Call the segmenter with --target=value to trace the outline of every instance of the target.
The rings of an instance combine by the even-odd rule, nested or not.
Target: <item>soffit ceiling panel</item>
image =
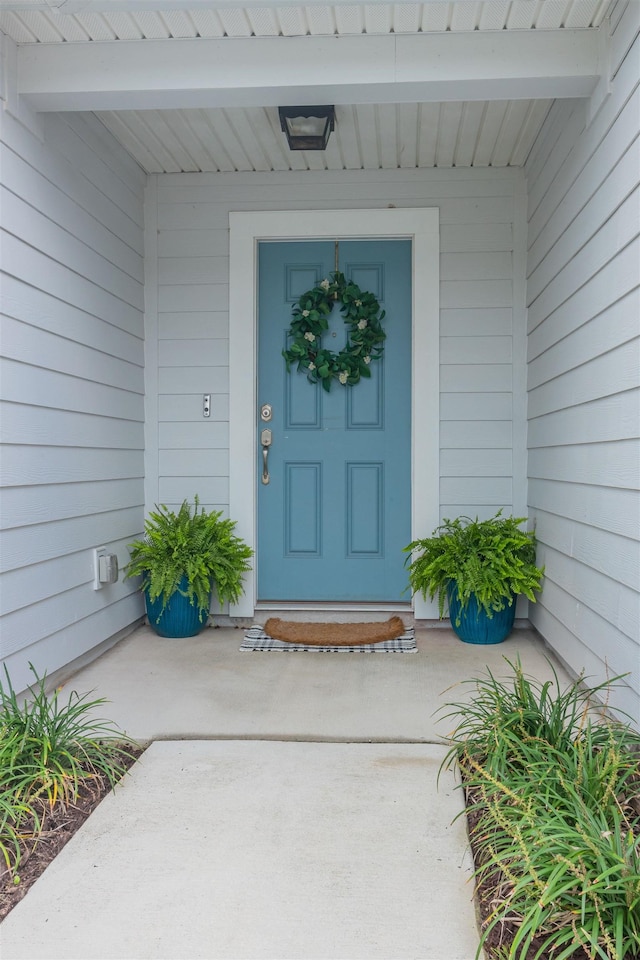
[[[524,163],[549,109],[551,100],[422,104],[336,106],[336,127],[326,150],[320,153],[288,151],[276,108],[243,108],[100,112],[96,114],[147,172],[214,172],[325,169],[386,169],[426,167],[460,167],[519,166]]]
[[[184,38],[195,38],[346,35],[458,31],[587,29],[600,26],[611,0],[493,0],[457,2],[345,4],[323,5],[319,4],[248,7],[211,4],[199,9],[185,9],[183,4],[176,3],[177,9],[151,9],[109,10],[109,3],[86,4],[86,10],[68,15],[53,2],[15,3],[16,9],[9,9],[11,0],[0,0],[0,29],[18,44]]]

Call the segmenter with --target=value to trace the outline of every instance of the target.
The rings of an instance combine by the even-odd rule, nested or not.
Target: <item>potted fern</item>
[[[500,510],[494,517],[483,521],[462,516],[452,520],[446,519],[433,533],[431,537],[414,541],[405,548],[411,591],[432,599],[437,595],[440,620],[444,617],[447,604],[452,627],[462,641],[472,643],[499,643],[507,637],[513,628],[517,595],[522,594],[535,603],[535,591],[540,590],[544,569],[536,566],[536,540],[534,532],[520,529],[526,518],[503,517]]]
[[[250,569],[251,548],[234,533],[235,521],[223,518],[221,512],[209,511],[199,507],[199,500],[196,495],[193,511],[186,499],[176,513],[162,505],[151,511],[144,525],[144,537],[129,544],[130,561],[125,570],[125,577],[142,576],[141,588],[144,593],[149,623],[160,636],[171,637],[194,636],[204,628],[208,618],[212,594],[216,594],[220,604],[237,602],[243,591],[242,575]]]

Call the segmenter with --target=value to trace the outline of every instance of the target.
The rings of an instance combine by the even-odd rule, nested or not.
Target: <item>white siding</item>
[[[639,579],[640,505],[638,495],[640,464],[639,222],[640,218],[638,118],[640,114],[638,4],[619,3],[612,18],[610,95],[590,114],[589,103],[557,103],[551,111],[527,166],[529,193],[528,310],[529,470],[529,509],[536,521],[542,561],[546,563],[546,581],[538,604],[530,610],[531,619],[550,644],[577,674],[583,669],[594,683],[616,674],[628,673],[611,700],[640,723],[640,586]]]
[[[441,343],[441,385],[442,440],[441,515],[490,515],[500,507],[521,512],[526,506],[524,453],[513,457],[513,435],[524,435],[524,384],[521,377],[514,385],[513,355],[524,357],[524,296],[517,302],[524,285],[524,252],[516,244],[526,226],[520,200],[525,188],[522,170],[443,170],[363,171],[254,174],[182,174],[151,177],[147,205],[147,232],[157,237],[157,267],[148,266],[148,304],[157,294],[157,314],[147,311],[148,356],[157,343],[156,394],[148,396],[149,408],[159,412],[158,450],[147,454],[148,501],[177,503],[196,494],[208,505],[228,510],[228,219],[230,211],[282,209],[336,208],[439,207],[441,228]],[[207,421],[202,419],[202,393],[212,393],[212,417]],[[148,370],[147,390],[153,390],[154,371]]]
[[[144,506],[143,471],[144,432],[143,245],[143,195],[145,176],[97,120],[84,116],[45,116],[42,142],[7,113],[3,113],[1,143],[1,243],[0,306],[2,313],[2,389],[1,598],[1,652],[17,691],[33,680],[27,664],[31,661],[39,674],[54,672],[130,627],[143,613],[141,599],[129,581],[93,590],[92,547],[105,545],[124,565],[128,558],[127,543],[141,531]]]

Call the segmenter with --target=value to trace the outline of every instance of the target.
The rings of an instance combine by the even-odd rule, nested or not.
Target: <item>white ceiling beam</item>
[[[18,93],[37,111],[153,109],[329,103],[342,104],[424,102],[432,101],[587,97],[593,90],[599,77],[597,31],[560,31],[554,33],[516,32],[363,36],[145,40],[120,43],[27,44],[18,48]]]

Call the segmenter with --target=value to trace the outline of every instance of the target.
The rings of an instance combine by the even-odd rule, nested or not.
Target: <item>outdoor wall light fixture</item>
[[[330,133],[334,130],[335,120],[335,106],[315,106],[311,107],[293,106],[279,107],[281,128],[285,132],[290,150],[321,151],[326,149]]]

